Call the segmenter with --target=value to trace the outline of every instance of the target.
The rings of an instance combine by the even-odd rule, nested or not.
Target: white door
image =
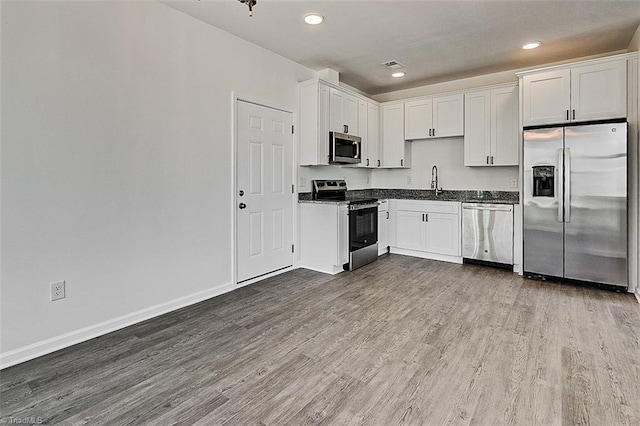
[[[572,120],[580,121],[601,119],[626,117],[626,59],[613,62],[577,67],[571,70],[571,96]]]
[[[491,90],[485,90],[465,94],[465,122],[464,145],[464,166],[487,166],[490,164],[491,132]]]
[[[442,137],[463,136],[463,125],[464,107],[463,94],[449,96],[433,99],[433,122],[432,137]]]
[[[395,104],[382,107],[382,118],[383,122],[382,131],[383,135],[382,140],[382,165],[386,168],[393,168],[404,167],[404,154],[405,150],[404,129],[404,109],[403,104]]]
[[[425,218],[425,214],[421,212],[409,211],[397,211],[396,218],[396,223],[397,241],[396,245],[398,248],[422,251],[425,251],[425,232],[424,228]]]
[[[292,178],[293,157],[292,152],[292,114],[282,111],[238,100],[237,105],[237,192],[235,197],[237,212],[237,281],[241,282],[293,265],[292,245],[293,241],[293,201]]]
[[[423,139],[431,136],[430,130],[432,129],[432,113],[433,107],[431,99],[407,102],[404,105],[405,120],[404,125],[405,139],[408,140]]]
[[[523,78],[523,126],[532,125],[555,124],[561,123],[569,121],[570,100],[570,70],[557,70],[528,75]]]
[[[426,251],[434,253],[456,256],[460,256],[460,239],[459,230],[460,228],[458,215],[437,213],[428,213],[427,221],[428,223],[427,229],[428,235],[426,239]]]

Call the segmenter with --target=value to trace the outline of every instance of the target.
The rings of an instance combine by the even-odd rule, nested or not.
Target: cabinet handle
[[[366,165],[368,168],[369,164],[369,159],[367,159]]]
[[[573,109],[572,112],[572,119],[575,120],[575,109]]]
[[[348,125],[343,125],[343,127],[344,133],[348,133]]]
[[[425,215],[423,212],[422,216],[422,220],[424,223],[425,219]]]
[[[486,163],[488,166],[489,162],[489,157],[487,154],[486,159]]]
[[[401,167],[403,167],[403,159],[400,160]]]
[[[428,222],[428,214],[425,214],[425,221]]]
[[[435,138],[436,134],[435,128],[433,129],[432,130],[432,136],[434,136]]]
[[[491,158],[491,163],[489,164],[493,165],[494,163],[494,157],[493,156],[489,157]]]
[[[381,165],[380,160],[377,160],[377,167],[380,167]]]
[[[567,108],[566,113],[566,120],[569,120],[569,111]]]
[[[389,213],[387,210],[386,215],[386,219],[389,219]]]

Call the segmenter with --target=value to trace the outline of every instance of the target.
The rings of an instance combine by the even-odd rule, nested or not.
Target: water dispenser
[[[555,197],[554,190],[555,186],[554,184],[555,166],[533,166],[533,197]]]

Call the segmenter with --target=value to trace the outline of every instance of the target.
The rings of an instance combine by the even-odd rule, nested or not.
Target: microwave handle
[[[353,144],[356,145],[356,153],[354,157],[355,158],[360,158],[360,143],[354,141]]]

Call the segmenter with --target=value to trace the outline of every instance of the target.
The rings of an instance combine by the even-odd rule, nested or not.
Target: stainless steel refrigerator
[[[589,283],[594,283],[622,290],[628,288],[627,265],[628,239],[627,224],[627,122],[534,129],[524,131],[524,194],[523,199],[524,233],[523,237],[524,251],[523,263],[525,276],[555,277]]]

